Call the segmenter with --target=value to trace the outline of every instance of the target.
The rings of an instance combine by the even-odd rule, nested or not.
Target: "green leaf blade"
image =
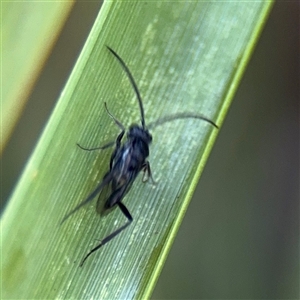
[[[105,2],[88,40],[47,126],[3,217],[1,226],[3,234],[2,250],[4,277],[4,298],[73,298],[121,299],[149,297],[173,240],[218,131],[209,124],[199,120],[178,120],[153,129],[153,141],[150,158],[154,178],[159,181],[157,186],[142,185],[141,178],[137,179],[124,201],[134,218],[134,222],[127,230],[89,258],[81,269],[79,264],[84,255],[104,237],[126,221],[118,209],[101,219],[95,212],[94,203],[83,208],[71,217],[62,226],[58,226],[63,217],[92,191],[107,171],[111,150],[88,153],[76,148],[76,142],[87,147],[96,147],[104,144],[120,133],[105,111],[103,101],[107,101],[110,112],[127,127],[133,123],[138,123],[140,118],[137,100],[125,74],[105,45],[112,47],[125,61],[137,82],[144,101],[146,122],[151,122],[162,116],[185,111],[202,114],[221,125],[247,60],[254,41],[257,37],[271,5],[263,1],[254,3],[156,2]]]

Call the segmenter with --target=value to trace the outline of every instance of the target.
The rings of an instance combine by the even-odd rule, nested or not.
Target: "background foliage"
[[[222,143],[216,151],[221,158],[215,163],[210,159],[211,169],[205,172],[212,174],[211,178],[203,177],[203,185],[199,190],[202,198],[192,202],[202,206],[190,210],[186,220],[191,222],[191,229],[182,229],[183,235],[192,239],[178,240],[165,269],[166,272],[171,269],[171,273],[161,277],[157,290],[159,294],[153,294],[158,298],[174,298],[174,295],[185,297],[210,298],[231,297],[260,298],[264,296],[271,298],[296,298],[298,282],[297,247],[298,220],[296,214],[298,202],[294,201],[298,195],[297,180],[298,172],[292,173],[294,163],[298,161],[294,142],[297,138],[299,132],[295,129],[297,101],[297,96],[293,78],[297,78],[298,70],[293,60],[298,54],[292,50],[297,48],[285,46],[296,41],[292,24],[296,20],[291,17],[297,15],[292,5],[276,4],[260,46],[268,49],[260,60],[256,58],[255,64],[249,67],[254,74],[251,79],[255,80],[243,95],[238,93],[237,103],[232,109],[232,113],[236,112],[225,125],[233,123],[222,129],[220,139]],[[15,138],[21,142],[22,147],[15,145],[14,139],[8,147],[6,152],[16,152],[18,158],[26,152],[28,139]],[[290,156],[281,160],[278,166],[278,155],[286,148],[290,150]],[[283,169],[286,181],[275,182],[276,174]],[[258,158],[259,163],[254,171],[252,161]],[[259,154],[252,151],[258,148],[252,145],[261,145]],[[277,43],[278,32],[281,38],[286,43]],[[274,288],[279,279],[282,283],[281,287]],[[193,257],[191,264],[187,263],[186,257]],[[227,158],[232,153],[232,159],[223,159],[225,151]],[[253,205],[252,209],[245,208],[246,203]],[[178,253],[180,258],[173,258],[173,253]],[[222,170],[228,171],[229,175],[222,175]],[[164,278],[171,282],[170,289]],[[280,18],[288,16],[284,23]],[[12,159],[5,159],[6,165]],[[286,84],[283,78],[290,79]],[[173,260],[175,267],[170,267]],[[241,155],[241,163],[237,162]],[[12,172],[12,168],[4,169]],[[284,136],[276,133],[283,132]],[[282,99],[286,100],[283,105]]]

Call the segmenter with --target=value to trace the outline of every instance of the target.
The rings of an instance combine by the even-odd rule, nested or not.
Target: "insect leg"
[[[128,221],[122,226],[106,237],[94,248],[84,257],[80,265],[80,266],[84,266],[83,265],[86,260],[92,253],[96,251],[111,240],[116,236],[130,225],[133,220],[133,219],[130,213],[126,207],[122,202],[118,202],[117,204],[122,212],[124,214]]]
[[[142,180],[143,182],[147,182],[149,179],[150,178],[151,178],[152,184],[155,185],[156,185],[156,183],[153,178],[152,175],[152,174],[149,161],[146,161],[144,165],[142,167],[144,174],[143,172],[143,176]],[[146,178],[146,174],[147,172],[147,176]]]
[[[121,141],[124,135],[125,131],[126,130],[122,130],[122,131],[118,136],[115,142],[116,147],[115,148],[112,154],[110,161],[110,170],[112,169],[113,161],[116,155],[116,154],[119,150],[121,146]]]
[[[116,146],[112,154],[110,161],[110,170],[112,170],[113,162],[116,155],[116,154],[120,148],[121,146],[121,141],[124,135],[125,131],[122,130],[122,131],[118,136],[115,142],[113,142],[117,145]]]
[[[119,127],[122,131],[125,131],[125,127],[121,124],[121,122],[116,119],[109,111],[107,107],[106,101],[105,103],[104,101],[105,108],[106,110],[109,115]]]
[[[121,146],[121,141],[123,137],[125,132],[125,128],[121,123],[121,122],[116,119],[109,111],[107,107],[106,101],[105,103],[104,101],[105,108],[108,114],[114,121],[118,127],[122,130],[120,134],[118,136],[115,142],[116,147],[111,157],[110,162],[110,169],[112,169],[113,161],[117,153]]]
[[[116,143],[115,141],[111,142],[108,143],[103,146],[91,148],[87,148],[82,146],[78,143],[77,142],[77,146],[83,150],[87,151],[102,150],[106,149],[107,148],[111,147],[116,144],[117,147],[120,146],[120,143],[125,131],[125,127],[110,113],[107,107],[106,101],[105,104],[104,102],[105,108],[110,117],[112,118],[117,125],[122,131],[120,135],[118,137]]]

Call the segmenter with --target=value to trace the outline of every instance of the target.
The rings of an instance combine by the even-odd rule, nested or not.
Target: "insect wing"
[[[111,172],[108,172],[104,177],[103,179],[98,185],[92,193],[83,201],[67,214],[62,220],[60,224],[64,223],[70,216],[93,199],[105,186],[109,185],[112,180],[113,177]]]
[[[135,177],[130,176],[127,182],[124,182],[124,184],[120,185],[116,189],[112,191],[109,197],[104,201],[102,199],[104,198],[100,197],[98,198],[97,207],[97,211],[102,215],[106,215],[111,212],[114,208],[116,208],[118,203],[122,201],[122,200],[129,191],[134,181]]]
[[[98,199],[97,198],[96,209],[97,213],[101,215],[107,214],[112,210],[109,210],[109,211],[105,209],[105,205],[107,201],[112,193],[111,182],[110,183],[103,187],[103,188],[100,192]]]

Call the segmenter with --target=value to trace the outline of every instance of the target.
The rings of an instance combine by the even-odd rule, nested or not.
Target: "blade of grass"
[[[25,105],[27,98],[48,54],[58,35],[73,5],[73,1],[32,2],[26,1],[22,2],[8,1],[1,1],[1,118],[1,134],[0,153],[1,153],[17,120]]]
[[[66,213],[76,206],[97,184],[107,170],[111,151],[106,150],[99,153],[82,151],[75,146],[76,142],[89,148],[102,145],[118,134],[118,130],[104,110],[103,101],[107,102],[110,110],[126,127],[140,118],[137,101],[129,83],[121,68],[104,46],[109,45],[124,59],[135,77],[144,101],[146,124],[164,115],[187,111],[203,114],[220,125],[227,111],[234,92],[271,6],[270,2],[261,1],[253,3],[163,2],[108,2],[104,4],[86,44],[39,143],[26,168],[1,221],[2,239],[1,248],[2,254],[3,298],[74,298],[121,299],[149,297],[170,247],[218,131],[207,123],[197,120],[178,120],[153,129],[153,142],[150,159],[154,177],[159,183],[155,188],[150,185],[142,185],[139,178],[124,200],[134,218],[134,222],[127,230],[89,258],[83,268],[79,268],[80,260],[99,240],[126,221],[118,210],[101,219],[96,215],[93,204],[81,209],[62,225],[58,225]]]

